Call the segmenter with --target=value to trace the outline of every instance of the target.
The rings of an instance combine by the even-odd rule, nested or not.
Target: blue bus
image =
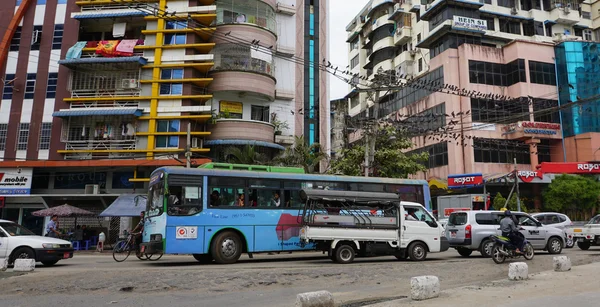
[[[325,189],[351,191],[390,192],[399,194],[403,200],[421,203],[429,210],[431,199],[427,182],[420,180],[306,174],[280,168],[248,171],[243,168],[219,168],[207,167],[193,168],[166,167],[156,169],[151,175],[147,200],[146,217],[141,247],[143,254],[192,254],[199,262],[235,263],[244,252],[252,258],[253,253],[301,251],[315,249],[312,245],[301,247],[299,236],[303,206],[299,193],[303,189]]]

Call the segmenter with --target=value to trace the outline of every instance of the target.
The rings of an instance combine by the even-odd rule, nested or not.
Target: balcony
[[[215,34],[212,39],[212,41],[218,44],[231,44],[232,38],[230,37],[247,38],[249,42],[251,39],[259,41],[260,46],[268,47],[272,46],[271,49],[275,49],[277,42],[277,38],[274,32],[271,32],[263,28],[242,24],[227,24],[218,26]]]
[[[275,8],[277,5],[276,0],[267,0],[263,1],[257,0],[220,0],[217,9],[217,17],[216,22],[217,26],[238,24],[239,25],[247,25],[253,27],[263,28],[274,34],[277,33],[276,13]]]
[[[207,138],[209,140],[246,140],[264,142],[273,143],[275,135],[275,127],[271,123],[260,121],[236,119],[218,119],[209,129],[211,133]]]
[[[412,27],[408,26],[404,26],[402,27],[398,27],[395,32],[394,39],[394,44],[397,45],[401,45],[409,42],[412,38]]]
[[[83,69],[71,70],[71,77],[68,88],[71,93],[72,98],[111,97],[132,97],[135,101],[135,97],[139,97],[141,93],[140,81],[141,73],[141,69],[131,69],[137,66],[141,67],[142,63],[123,63],[119,64],[106,62],[101,66],[95,65],[93,70]],[[92,62],[82,60],[95,60],[93,59],[78,59],[74,62]],[[118,58],[109,58],[112,59],[120,59]]]
[[[277,13],[283,14],[291,16],[295,15],[296,11],[296,9],[293,5],[289,5],[284,3],[278,2],[277,5],[277,10],[276,8]]]
[[[564,6],[560,3],[555,3],[553,8],[550,12],[549,20],[554,21],[559,24],[572,25],[576,24],[581,21],[581,19],[578,11],[570,8],[571,7]]]

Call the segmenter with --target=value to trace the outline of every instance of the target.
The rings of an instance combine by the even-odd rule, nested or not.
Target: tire
[[[150,261],[156,261],[160,259],[161,259],[164,254],[145,254],[146,259]]]
[[[550,254],[559,254],[562,252],[563,246],[563,241],[556,237],[552,237],[548,240],[547,245],[547,249]]]
[[[398,260],[402,260],[402,261],[407,259],[406,252],[402,251],[403,252],[398,252],[398,253],[394,255]]]
[[[411,244],[410,243],[408,250],[408,254],[409,258],[413,261],[422,261],[426,259],[427,253],[427,249],[425,245],[423,243],[419,242],[415,242]]]
[[[473,251],[469,249],[465,248],[458,248],[457,251],[461,256],[465,257],[469,257],[471,255]]]
[[[114,246],[112,255],[114,260],[117,262],[122,262],[126,260],[129,256],[131,252],[131,248],[128,246],[127,241],[123,240],[122,241],[118,241]]]
[[[483,241],[482,242],[480,246],[480,251],[481,255],[485,258],[489,258],[492,257],[492,251],[494,247],[495,243],[490,240],[487,239]]]
[[[335,249],[335,261],[340,264],[346,264],[351,263],[354,261],[355,255],[355,251],[353,247],[347,244],[343,244]]]
[[[577,242],[577,246],[582,250],[588,250],[591,246],[592,245],[588,242]]]
[[[231,264],[237,262],[241,255],[242,251],[242,246],[240,237],[235,233],[231,231],[226,231],[218,234],[213,240],[211,246],[211,254],[216,263],[221,264]]]
[[[524,248],[525,249],[523,255],[523,257],[527,260],[531,260],[533,259],[535,254],[533,246],[529,243],[527,243]]]
[[[45,266],[52,266],[56,264],[59,260],[53,260],[51,261],[42,261],[42,264]]]
[[[575,243],[575,241],[571,238],[566,237],[565,240],[565,248],[569,249],[574,247]]]
[[[502,247],[498,244],[494,244],[493,248],[492,249],[492,253],[491,257],[496,264],[500,264],[504,262],[506,259],[505,255],[501,252]]]
[[[212,255],[210,254],[193,254],[193,257],[199,262],[203,264],[205,264],[212,263],[213,261]]]
[[[13,262],[17,259],[34,259],[35,261],[35,255],[34,251],[30,248],[26,247],[22,247],[15,250],[12,255],[10,263],[15,263]]]

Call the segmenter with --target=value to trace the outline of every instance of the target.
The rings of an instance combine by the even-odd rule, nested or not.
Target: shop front
[[[42,197],[31,196],[31,191],[33,179],[33,169],[29,168],[0,168],[0,218],[18,223],[31,230],[38,235],[42,235],[44,230],[45,220],[43,217],[32,216],[32,212],[42,209],[47,208]]]

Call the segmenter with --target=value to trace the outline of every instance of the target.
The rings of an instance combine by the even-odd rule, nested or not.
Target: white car
[[[532,216],[544,225],[545,225],[561,229],[565,231],[565,238],[566,236],[565,245],[566,248],[571,248],[574,246],[574,242],[572,236],[569,236],[568,232],[570,227],[574,225],[568,216],[564,214],[552,212],[544,212],[542,213],[535,213],[530,215]]]
[[[11,221],[3,220],[0,219],[0,258],[8,258],[9,265],[13,263],[15,259],[33,259],[47,266],[55,265],[59,260],[64,259],[72,258],[74,249],[71,242],[55,238],[39,236],[35,234],[26,228]]]

